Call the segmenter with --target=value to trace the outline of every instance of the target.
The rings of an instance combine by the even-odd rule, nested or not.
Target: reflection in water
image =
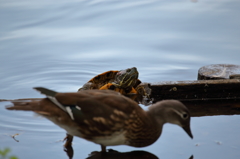
[[[174,99],[179,100],[187,106],[191,113],[191,116],[194,117],[208,116],[227,115],[236,115],[240,114],[240,99],[239,97],[235,97],[227,98],[229,97],[223,98],[205,98],[195,99],[171,98],[174,96],[172,96],[169,98],[159,96],[160,93],[156,93],[155,91],[155,94],[151,94],[151,98],[153,99],[153,103],[155,103],[161,100],[168,99]],[[159,90],[161,90],[160,87]]]
[[[235,99],[237,100],[210,100],[204,101],[206,100],[188,101],[182,101],[188,108],[190,110],[192,118],[193,117],[207,116],[226,115],[233,115],[240,114],[240,99]]]
[[[139,151],[123,152],[119,152],[115,150],[111,149],[108,149],[108,152],[100,152],[94,151],[90,154],[89,155],[86,159],[119,159],[152,159],[158,159],[158,157],[153,154],[150,153],[145,151]],[[70,159],[74,158],[73,157],[74,151],[72,147],[73,146],[70,146],[64,149],[64,150],[69,158]]]
[[[6,158],[13,159],[18,159],[18,157],[11,155],[12,156],[8,155],[11,153],[11,149],[9,148],[3,148],[5,149],[0,149],[0,158],[3,159],[8,159]]]
[[[108,152],[103,153],[101,152],[94,151],[90,154],[88,155],[90,156],[85,159],[160,159],[157,156],[149,152],[145,151],[137,151],[123,152],[119,152],[115,150],[111,149],[108,149]],[[69,158],[70,159],[74,158],[73,157],[74,150],[73,150],[72,146],[68,146],[70,147],[64,149],[64,150]],[[189,159],[193,159],[194,158],[192,154]]]
[[[110,149],[109,150],[109,151],[105,153],[97,152],[92,152],[88,158],[85,159],[104,159],[102,158],[107,159],[158,159],[158,157],[153,154],[150,153],[145,151],[138,151],[124,152],[120,152]]]
[[[67,147],[64,147],[64,150],[69,158],[70,159],[72,159],[74,154],[74,151],[71,145]]]

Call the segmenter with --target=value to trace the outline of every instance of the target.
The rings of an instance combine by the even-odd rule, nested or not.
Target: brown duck
[[[190,114],[187,108],[180,102],[176,100],[166,100],[158,102],[150,106],[149,110],[145,111],[135,102],[117,92],[109,90],[87,90],[75,93],[60,93],[41,87],[34,88],[47,96],[47,98],[39,99],[34,99],[29,101],[17,100],[12,101],[13,105],[6,108],[9,110],[19,110],[32,111],[45,117],[67,131],[67,140],[64,147],[70,146],[74,135],[98,144],[101,145],[102,151],[106,151],[106,146],[121,145],[127,145],[135,147],[144,147],[152,144],[160,137],[162,130],[163,124],[168,123],[176,124],[183,128],[190,137],[193,138],[190,128]]]

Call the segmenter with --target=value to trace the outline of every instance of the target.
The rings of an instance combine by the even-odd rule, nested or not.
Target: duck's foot
[[[67,134],[63,141],[66,141],[64,145],[65,148],[71,147],[72,146],[73,136],[68,134]]]

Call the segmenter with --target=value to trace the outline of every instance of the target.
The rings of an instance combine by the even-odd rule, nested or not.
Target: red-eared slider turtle
[[[107,90],[107,89],[112,90],[119,92],[124,95],[140,95],[145,98],[150,99],[149,96],[151,92],[151,90],[148,85],[149,84],[144,83],[140,83],[142,82],[138,79],[138,74],[139,74],[136,67],[131,67],[133,68],[128,68],[124,70],[117,71],[113,71],[113,70],[102,73],[94,77],[85,84],[77,91],[80,91],[92,89]]]

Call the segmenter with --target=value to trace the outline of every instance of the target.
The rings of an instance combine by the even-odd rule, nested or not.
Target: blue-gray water
[[[76,91],[87,81],[94,76],[105,71],[124,69],[130,67],[138,67],[140,81],[148,82],[190,80],[197,80],[197,70],[204,65],[221,63],[225,64],[239,64],[240,56],[240,23],[239,19],[240,11],[240,0],[224,0],[220,1],[210,0],[173,0],[169,1],[159,0],[65,0],[58,1],[48,0],[18,0],[6,1],[0,0],[0,99],[28,98],[43,97],[31,87],[42,86],[62,92]],[[239,136],[240,132],[239,115],[232,116],[193,117],[191,123],[194,140],[190,139],[182,129],[177,126],[168,124],[164,126],[163,134],[159,140],[151,146],[140,149],[126,146],[108,147],[123,152],[138,150],[143,150],[151,153],[162,159],[173,158],[187,159],[192,155],[197,159],[228,158],[235,159],[240,158],[240,143]],[[46,119],[38,117],[31,112],[13,111],[7,111],[4,106],[11,104],[8,102],[0,102],[0,149],[10,147],[13,154],[17,155],[20,159],[67,158],[62,146],[64,144],[60,140],[65,137],[65,131],[56,126]],[[87,158],[92,151],[100,151],[100,146],[75,137],[73,144],[74,158]],[[16,137],[19,142],[14,141],[10,136],[19,133]]]

